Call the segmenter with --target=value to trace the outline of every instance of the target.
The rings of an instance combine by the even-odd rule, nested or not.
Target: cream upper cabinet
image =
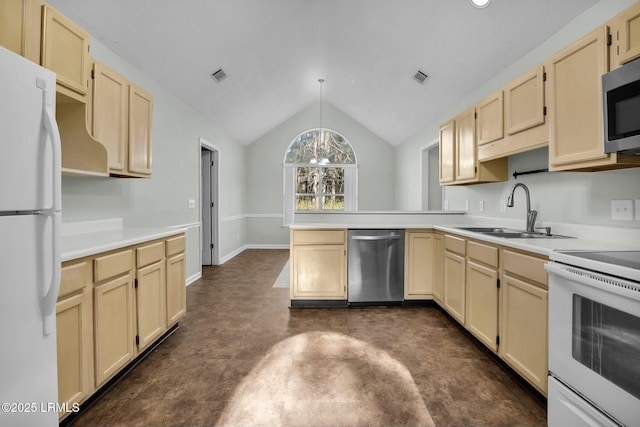
[[[36,63],[40,64],[41,50],[41,10],[45,0],[2,0],[0,3],[0,45]]]
[[[493,351],[498,351],[498,313],[499,291],[498,269],[499,263],[499,248],[489,245],[473,241],[467,241],[466,277],[466,313],[465,324],[468,330]]]
[[[41,65],[55,72],[57,76],[58,91],[72,98],[85,102],[88,91],[89,53],[89,34],[68,18],[50,6],[44,5],[42,9],[42,52]]]
[[[451,120],[441,126],[439,133],[439,161],[440,165],[439,172],[439,180],[440,184],[444,184],[453,183],[455,180],[454,163],[455,157],[455,121]]]
[[[444,302],[443,307],[456,319],[463,324],[465,323],[465,282],[466,278],[465,257],[465,239],[449,235],[444,235],[444,245],[445,249],[444,256]]]
[[[107,148],[108,156],[109,172],[117,174],[126,172],[128,134],[127,135],[128,117],[128,82],[120,75],[103,64],[95,61],[92,73],[93,84],[92,105],[92,136]]]
[[[346,230],[291,230],[291,299],[332,300],[345,300],[347,297]]]
[[[478,148],[476,138],[476,114],[475,107],[472,107],[441,126],[440,133],[440,185],[474,184],[486,182],[507,181],[507,159],[505,158],[482,162],[478,162]]]
[[[405,233],[405,276],[404,297],[406,300],[417,299],[430,299],[433,293],[434,269],[435,254],[434,249],[434,234],[431,232],[408,230]]]
[[[151,175],[152,167],[151,137],[152,117],[153,107],[151,94],[136,86],[131,84],[129,88],[128,156],[128,169],[130,173],[146,176]]]
[[[513,135],[536,126],[543,125],[545,121],[544,106],[544,67],[540,66],[523,75],[510,84],[505,89],[505,130],[508,135]]]
[[[640,57],[640,2],[638,2],[608,23],[611,27],[611,46],[612,48],[610,60],[610,69],[612,70],[617,68],[628,62]]]
[[[477,119],[476,125],[477,131],[477,141],[478,145],[482,145],[488,143],[504,138],[504,118],[503,95],[503,91],[501,90],[486,98],[476,105]]]
[[[458,115],[455,119],[455,177],[456,181],[470,180],[475,179],[477,171],[476,136],[475,115],[475,106]]]
[[[442,303],[444,298],[444,239],[443,235],[434,232],[434,258],[433,267],[434,271],[433,278],[433,296],[438,302]]]
[[[92,72],[93,86],[92,101],[93,107],[92,121],[92,133],[94,138],[99,141],[107,148],[110,174],[116,176],[141,177],[148,177],[151,173],[152,164],[151,151],[152,97],[149,93],[134,85],[122,76],[105,65],[95,61]]]
[[[502,303],[501,308],[502,326],[500,348],[500,354],[503,359],[545,395],[547,390],[548,360],[547,352],[548,348],[548,282],[544,264],[547,258],[540,258],[504,249],[503,256]]]

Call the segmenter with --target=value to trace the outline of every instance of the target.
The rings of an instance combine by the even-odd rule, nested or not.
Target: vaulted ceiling
[[[93,37],[148,75],[243,144],[250,144],[271,129],[320,98],[319,78],[324,78],[323,98],[393,145],[399,145],[436,117],[441,109],[451,107],[504,68],[542,42],[598,0],[493,0],[488,8],[477,9],[466,0],[50,0],[51,4],[89,31]],[[222,67],[228,77],[216,83],[209,75]],[[412,78],[419,69],[430,76],[423,85]]]

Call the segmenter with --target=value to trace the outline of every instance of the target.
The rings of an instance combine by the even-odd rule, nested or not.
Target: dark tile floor
[[[233,425],[352,426],[427,425],[448,426],[546,426],[545,407],[512,374],[494,360],[437,308],[288,309],[289,289],[271,287],[289,256],[286,250],[247,250],[222,266],[205,267],[202,278],[187,288],[188,315],[180,322],[180,328],[76,420],[74,426],[196,426]]]

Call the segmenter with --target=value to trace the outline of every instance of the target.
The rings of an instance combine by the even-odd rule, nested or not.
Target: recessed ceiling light
[[[478,8],[484,8],[488,6],[489,6],[491,0],[470,0],[473,5]]]

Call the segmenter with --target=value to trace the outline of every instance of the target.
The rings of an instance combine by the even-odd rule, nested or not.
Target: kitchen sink
[[[561,238],[571,238],[573,237],[555,234],[549,234],[541,232],[532,232],[496,227],[458,227],[462,230],[480,233],[489,236],[505,238],[544,238],[548,239]]]

